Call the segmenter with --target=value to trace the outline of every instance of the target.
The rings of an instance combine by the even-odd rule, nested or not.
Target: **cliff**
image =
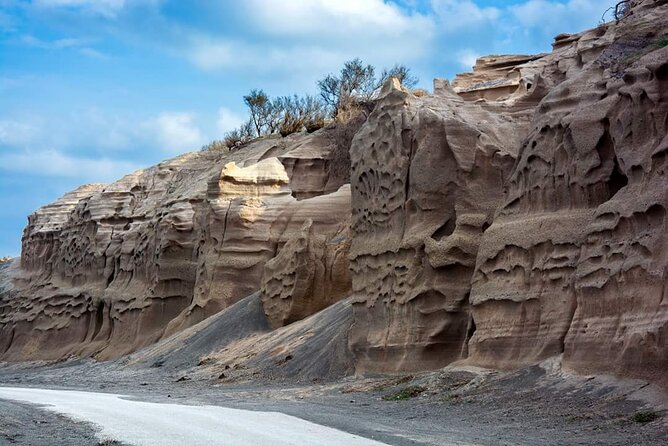
[[[293,240],[301,238],[306,223],[321,246],[333,240],[342,247],[335,254],[324,248],[309,251],[312,259],[321,259],[330,268],[347,270],[346,248],[349,214],[349,186],[328,182],[328,158],[335,146],[327,130],[315,134],[290,138],[266,138],[235,152],[192,152],[127,176],[113,184],[84,186],[32,214],[24,234],[20,266],[0,304],[0,348],[4,360],[53,359],[74,355],[93,355],[101,359],[127,354],[211,316],[260,288],[266,263],[274,257],[291,258]],[[268,310],[276,320],[294,319],[289,306],[283,305],[279,296],[267,296]],[[350,280],[344,273],[337,284],[334,298],[324,289],[319,295],[329,303],[345,296]],[[303,318],[323,307],[306,303],[298,315]],[[296,305],[311,295],[291,296]],[[292,285],[293,292],[308,283]]]
[[[355,139],[352,149],[352,260],[355,321],[350,339],[358,370],[397,371],[436,368],[458,360],[494,368],[517,368],[563,353],[565,366],[584,372],[608,372],[666,383],[668,325],[666,223],[668,184],[665,177],[668,121],[668,50],[663,43],[668,30],[655,26],[668,18],[666,2],[642,2],[621,22],[570,36],[559,36],[552,54],[534,57],[490,57],[479,60],[475,68],[481,72],[458,77],[452,89],[446,82],[436,82],[434,95],[418,98],[396,87],[386,94]]]
[[[244,314],[235,304],[247,296],[263,309],[252,318],[260,333],[219,329],[237,347],[224,351],[227,340],[213,342],[200,352],[223,364],[232,357],[266,365],[264,357],[282,358],[293,346],[308,355],[325,355],[328,344],[320,332],[334,339],[327,369],[392,372],[434,369],[457,361],[494,368],[520,368],[562,354],[564,366],[583,373],[605,373],[644,378],[668,387],[668,293],[667,182],[668,124],[668,1],[638,1],[624,19],[578,34],[557,36],[552,53],[533,56],[492,56],[480,59],[472,72],[449,82],[436,79],[433,94],[416,96],[393,80],[384,85],[371,115],[352,141],[350,186],[329,174],[338,149],[330,129],[282,138],[264,138],[235,151],[189,153],[105,185],[84,186],[32,214],[24,234],[21,261],[5,268],[0,309],[0,360],[57,359],[72,355],[93,355],[100,359],[121,356],[164,339],[162,346],[187,335],[196,323],[219,328]],[[341,352],[345,340],[350,352]]]

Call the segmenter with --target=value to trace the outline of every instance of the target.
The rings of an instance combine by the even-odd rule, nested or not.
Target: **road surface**
[[[127,399],[120,395],[75,391],[4,387],[0,387],[0,398],[43,406],[47,410],[59,413],[75,420],[94,424],[99,430],[98,436],[102,440],[115,440],[126,444],[140,446],[202,445],[249,446],[285,446],[289,445],[340,446],[382,446],[382,443],[276,412],[259,412],[213,406],[194,406],[145,402]]]

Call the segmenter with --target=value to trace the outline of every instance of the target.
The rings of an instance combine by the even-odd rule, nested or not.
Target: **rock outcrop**
[[[11,290],[4,291],[0,304],[0,355],[6,360],[63,358],[69,355],[95,355],[102,359],[126,354],[191,325],[227,307],[260,288],[266,263],[279,252],[290,251],[291,240],[304,236],[303,226],[307,221],[315,241],[304,240],[311,248],[311,256],[323,255],[319,274],[330,277],[327,291],[317,296],[327,301],[311,302],[286,318],[295,321],[346,296],[336,290],[346,290],[348,278],[339,271],[348,269],[346,256],[320,247],[322,237],[330,242],[348,231],[349,222],[349,187],[328,183],[327,164],[335,145],[326,129],[316,134],[260,140],[234,152],[202,152],[186,154],[150,168],[133,173],[113,184],[84,186],[32,214],[25,230],[20,270],[14,273]],[[312,264],[294,264],[292,273],[299,277],[310,274],[299,270]],[[299,180],[290,176],[300,172]]]
[[[395,371],[434,368],[465,357],[468,362],[495,368],[521,367],[563,353],[566,366],[585,372],[603,371],[645,378],[664,383],[668,357],[666,305],[666,202],[668,186],[665,175],[668,49],[663,44],[667,30],[655,28],[668,18],[667,2],[639,2],[625,20],[576,35],[559,36],[552,53],[536,57],[489,57],[475,65],[481,72],[457,79],[454,90],[439,80],[433,97],[417,97],[396,88],[386,94],[352,144],[352,261],[355,318],[350,340],[359,370]]]
[[[277,255],[266,264],[262,284],[263,301],[266,314],[274,329],[305,318],[350,295],[351,283],[348,258],[350,239],[347,232],[330,237],[315,233],[313,221],[309,219],[304,223],[301,232],[286,242]]]
[[[552,87],[538,107],[508,183],[504,201],[482,241],[472,286],[471,303],[477,330],[469,345],[473,362],[494,367],[518,367],[563,352],[565,364],[579,371],[605,371],[665,382],[665,371],[668,366],[668,307],[665,299],[668,268],[666,249],[668,182],[665,177],[668,122],[668,48],[657,46],[656,23],[665,23],[668,11],[665,5],[648,11],[636,10],[636,14],[607,29],[596,29],[571,38],[572,44],[547,57],[568,68],[561,83]],[[628,54],[628,42],[641,37],[646,39],[644,52]],[[620,59],[629,65],[620,69]]]
[[[351,335],[351,346],[358,359],[358,370],[418,370],[437,367],[467,356],[467,341],[472,329],[469,301],[470,282],[482,233],[492,221],[494,213],[503,196],[503,184],[513,165],[522,132],[522,111],[516,110],[516,121],[465,101],[446,87],[434,96],[417,97],[388,83],[382,97],[364,127],[355,137],[351,151],[352,167],[352,260],[355,321]]]
[[[497,100],[505,98],[522,88],[531,89],[531,82],[526,82],[527,77],[531,75],[534,68],[532,62],[544,58],[545,54],[539,55],[506,55],[488,56],[477,59],[473,72],[460,74],[453,80],[452,87],[458,95],[468,100],[484,99],[489,100]]]
[[[668,1],[638,0],[622,19],[579,34],[557,36],[551,53],[534,56],[488,56],[452,83],[436,79],[433,94],[413,94],[391,79],[378,93],[373,111],[352,141],[350,186],[339,171],[341,156],[330,128],[311,134],[264,138],[233,152],[204,152],[187,154],[130,175],[113,184],[84,186],[32,214],[24,234],[22,258],[0,266],[0,360],[53,359],[74,355],[119,356],[162,340],[136,357],[165,360],[185,332],[193,344],[173,357],[174,365],[202,352],[217,365],[232,361],[253,370],[280,365],[282,378],[292,373],[313,380],[320,372],[336,378],[355,370],[393,372],[433,369],[458,361],[494,368],[518,368],[560,355],[566,368],[585,373],[609,373],[647,379],[668,387],[668,179]],[[235,319],[249,317],[247,326]]]

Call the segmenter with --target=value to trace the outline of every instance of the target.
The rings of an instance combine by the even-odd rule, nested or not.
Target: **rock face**
[[[446,86],[435,95],[419,98],[388,83],[382,97],[365,125],[355,138],[351,149],[352,169],[352,261],[355,322],[351,334],[351,346],[358,359],[357,370],[419,370],[438,367],[467,356],[467,341],[474,329],[469,302],[470,283],[481,238],[503,196],[504,181],[509,176],[520,142],[519,137],[528,124],[528,115],[514,107],[515,120],[462,99]]]
[[[530,62],[543,58],[545,54],[539,55],[508,55],[488,56],[477,59],[473,72],[457,75],[452,84],[453,89],[462,97],[468,100],[484,99],[489,100],[496,100],[507,97],[522,87],[527,88],[526,79],[531,73],[533,66]],[[531,88],[530,81],[527,87]]]
[[[143,356],[167,355],[181,333],[198,333],[192,326],[208,317],[192,351],[182,353],[182,362],[199,352],[210,354],[217,364],[230,360],[261,369],[279,361],[285,376],[301,371],[309,380],[323,373],[338,377],[352,370],[365,371],[393,372],[432,369],[457,361],[495,368],[517,368],[561,354],[565,366],[582,373],[610,373],[647,379],[668,387],[668,172],[668,1],[632,1],[633,8],[622,20],[578,34],[557,36],[552,53],[535,56],[490,56],[479,60],[472,73],[458,77],[453,84],[436,79],[433,95],[413,95],[392,79],[379,92],[375,108],[352,142],[350,186],[329,171],[335,159],[344,159],[333,141],[332,129],[284,138],[265,138],[232,153],[208,152],[188,154],[129,175],[114,184],[84,186],[32,214],[24,234],[21,263],[10,262],[0,267],[0,360],[64,358],[69,355],[119,356],[168,337]],[[323,358],[324,373],[312,358]]]
[[[665,371],[668,364],[668,303],[665,299],[668,268],[666,245],[668,182],[666,178],[666,160],[668,120],[668,48],[661,48],[650,39],[635,61],[621,71],[614,62],[624,58],[628,42],[652,34],[656,23],[666,23],[666,5],[642,14],[642,10],[606,31],[596,30],[580,35],[570,47],[558,51],[559,63],[574,60],[565,74],[565,80],[552,88],[539,105],[508,183],[504,202],[482,242],[470,297],[477,330],[469,345],[474,362],[495,367],[516,367],[564,352],[564,364],[581,371],[603,371],[642,377],[665,383]]]
[[[303,225],[301,232],[286,242],[277,255],[266,264],[262,284],[263,302],[266,314],[274,329],[302,319],[317,312],[350,295],[351,283],[348,258],[350,239],[346,232],[329,238],[315,233],[313,221],[309,218]],[[346,193],[349,193],[349,188],[345,187]]]
[[[328,300],[320,303],[313,302],[290,314],[289,321],[304,317],[344,296],[349,278],[339,272],[347,269],[347,257],[322,246],[321,237],[330,242],[348,230],[350,189],[328,182],[327,163],[335,146],[326,130],[314,134],[261,140],[236,152],[210,152],[190,153],[127,176],[114,184],[84,186],[32,214],[24,234],[21,267],[0,300],[0,355],[7,360],[62,358],[72,354],[106,358],[125,354],[200,321],[259,289],[266,262],[275,257],[290,240],[304,236],[303,225],[307,221],[315,241],[304,240],[313,256],[323,255],[318,275],[331,277],[327,290],[315,297]],[[299,277],[310,274],[299,269],[312,264],[294,264],[292,273]],[[296,180],[289,174],[310,172]]]
[[[437,82],[434,96],[417,98],[396,88],[386,94],[352,144],[352,258],[355,319],[350,342],[357,359],[357,370],[395,371],[434,368],[468,356],[467,362],[492,367],[521,367],[563,353],[566,365],[580,371],[603,371],[648,378],[665,384],[668,355],[666,212],[668,185],[665,175],[668,117],[666,80],[668,49],[657,43],[666,35],[656,34],[656,24],[668,20],[667,2],[640,2],[622,22],[571,36],[560,36],[552,53],[538,57],[494,57],[482,59],[475,67],[483,72],[457,79],[458,99],[446,83]]]

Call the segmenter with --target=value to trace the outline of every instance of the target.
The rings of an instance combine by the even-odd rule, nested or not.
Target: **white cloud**
[[[278,1],[249,0],[235,6],[245,30],[233,36],[214,33],[204,33],[200,30],[182,30],[187,44],[181,53],[196,66],[205,70],[223,70],[227,72],[251,73],[288,85],[313,85],[316,78],[340,68],[343,62],[358,57],[379,67],[393,65],[397,63],[413,64],[424,59],[430,52],[437,31],[432,17],[405,10],[393,3],[380,0],[304,0]]]
[[[467,49],[459,50],[456,54],[456,59],[462,68],[469,70],[475,65],[476,61],[481,55],[471,49]]]
[[[245,120],[245,118],[235,113],[229,109],[225,107],[220,107],[218,111],[218,118],[216,123],[218,132],[222,135],[232,130],[237,128],[243,124]]]
[[[194,150],[206,142],[206,139],[195,122],[195,117],[192,113],[173,112],[165,112],[145,123],[145,127],[152,133],[164,151],[174,153]]]
[[[0,169],[6,171],[17,172],[36,175],[77,178],[83,181],[107,182],[116,180],[122,176],[140,168],[132,162],[111,160],[106,158],[89,158],[72,156],[57,150],[49,150],[26,150],[18,152],[0,153]]]
[[[52,40],[46,40],[40,39],[32,35],[24,35],[20,37],[19,42],[24,45],[30,47],[48,50],[61,50],[74,48],[74,49],[78,48],[78,52],[82,55],[91,58],[99,60],[104,60],[109,59],[107,55],[86,45],[91,44],[91,39],[73,38],[64,38]]]
[[[428,17],[417,14],[408,14],[395,4],[381,0],[293,0],[289,1],[275,0],[247,0],[245,4],[249,17],[267,33],[274,34],[299,36],[308,35],[316,39],[321,36],[334,35],[348,39],[366,36],[381,35],[393,41],[392,35],[409,37],[409,33],[415,35],[424,35],[431,32],[433,25]],[[366,44],[365,40],[358,43]]]
[[[235,58],[235,53],[239,53],[240,57],[244,52],[241,43],[236,45],[228,41],[197,37],[193,39],[192,47],[186,50],[187,57],[197,66],[205,70],[211,70],[229,67],[234,65],[239,66],[241,61],[240,58]]]
[[[129,2],[125,0],[34,0],[34,4],[38,6],[52,8],[64,7],[67,8],[76,8],[81,9],[110,18],[116,16],[120,10],[122,10]]]
[[[444,31],[449,33],[464,29],[478,26],[497,21],[503,12],[496,7],[480,7],[474,1],[468,0],[432,0],[431,3],[433,9],[439,18],[441,23],[444,27]]]
[[[87,42],[83,39],[73,38],[65,38],[48,41],[42,40],[31,35],[25,35],[20,38],[21,43],[25,45],[39,48],[48,49],[62,49],[81,46]]]
[[[512,18],[525,28],[540,28],[545,32],[556,34],[562,32],[574,32],[582,30],[591,25],[592,18],[599,18],[608,7],[616,2],[609,0],[570,0],[566,2],[561,2],[546,0],[529,0],[524,3],[508,7]]]
[[[79,49],[80,54],[93,59],[101,60],[105,60],[109,59],[109,56],[99,51],[92,48],[86,47]]]
[[[524,3],[512,6],[509,9],[518,22],[525,26],[543,26],[547,23],[561,22],[562,23],[567,20],[578,19],[578,16],[584,16],[586,21],[596,14],[602,14],[606,7],[602,5],[600,0],[570,0],[567,2],[561,2],[545,0],[529,0]]]
[[[346,53],[323,47],[295,45],[275,46],[266,43],[258,44],[236,41],[220,40],[198,37],[193,40],[192,47],[187,50],[187,55],[195,65],[202,69],[210,71],[220,69],[231,70],[243,73],[250,73],[267,75],[278,78],[288,75],[295,78],[314,71],[321,74],[333,68],[346,59]]]
[[[32,124],[17,120],[7,119],[5,120],[0,120],[0,144],[5,145],[17,145],[29,143],[38,131],[38,129]]]

